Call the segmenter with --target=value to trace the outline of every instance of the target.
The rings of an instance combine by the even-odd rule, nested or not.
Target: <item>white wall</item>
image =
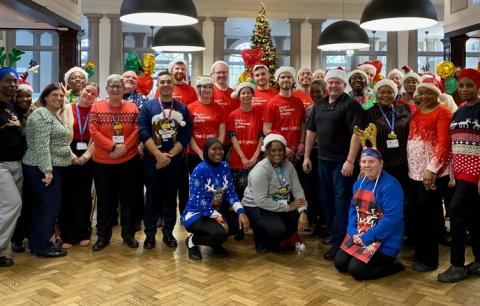
[[[76,24],[80,26],[81,25],[82,7],[82,0],[34,0],[32,1],[47,8],[51,11]]]
[[[452,0],[444,0],[444,21],[445,19],[444,32],[446,33],[461,29],[467,27],[480,23],[480,5],[473,5],[473,0],[468,0],[468,8],[456,12],[451,15],[450,10]]]

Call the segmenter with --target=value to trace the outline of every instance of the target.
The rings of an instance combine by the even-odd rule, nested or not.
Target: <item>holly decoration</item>
[[[125,61],[124,67],[124,71],[134,71],[137,75],[140,74],[142,64],[138,55],[135,51],[129,51],[127,57]]]
[[[252,44],[251,45],[251,49],[261,48],[263,52],[262,59],[262,63],[266,65],[269,69],[270,75],[270,81],[272,85],[274,82],[274,74],[278,64],[278,59],[277,55],[276,50],[273,46],[272,38],[271,33],[271,29],[266,14],[265,6],[262,0],[262,6],[256,18],[256,22],[253,31],[251,39]]]

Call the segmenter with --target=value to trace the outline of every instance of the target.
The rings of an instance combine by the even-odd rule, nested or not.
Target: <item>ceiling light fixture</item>
[[[429,27],[435,25],[438,21],[437,14],[434,6],[430,0],[403,0],[399,1],[385,0],[371,0],[365,7],[362,14],[360,22],[361,27],[368,30],[387,31],[401,31],[414,30]]]
[[[321,32],[318,43],[317,48],[324,51],[338,50],[340,51],[367,48],[370,44],[368,34],[357,24],[351,21],[343,20],[331,24]],[[344,17],[345,4],[343,0],[342,7],[342,19]]]
[[[192,0],[123,0],[120,11],[120,20],[123,22],[142,25],[167,26],[171,26],[190,25],[198,22],[197,10]]]
[[[192,52],[201,51],[205,50],[205,44],[203,38],[201,34],[194,26],[189,25],[187,26],[165,26],[160,28],[156,33],[153,38],[153,44],[152,48],[156,51],[161,52]]]

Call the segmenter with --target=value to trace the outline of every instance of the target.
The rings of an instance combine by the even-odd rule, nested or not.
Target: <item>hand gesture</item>
[[[53,175],[52,172],[46,172],[45,175],[44,179],[42,179],[42,182],[45,183],[45,187],[49,186],[51,183],[53,179]]]
[[[295,200],[291,202],[287,205],[289,205],[288,211],[292,211],[297,210],[297,209],[305,206],[305,204],[306,204],[304,199],[295,199]]]
[[[239,227],[240,231],[242,228],[245,232],[246,231],[249,229],[249,220],[245,213],[241,213],[238,217]]]

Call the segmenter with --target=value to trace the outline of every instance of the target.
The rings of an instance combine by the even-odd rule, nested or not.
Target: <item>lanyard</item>
[[[284,176],[284,172],[285,168],[284,167],[281,163],[279,171],[275,171],[275,173],[280,184],[280,187],[284,187],[286,183]]]
[[[387,117],[385,113],[379,103],[378,105],[382,114],[388,125],[391,130],[391,132],[394,132],[395,123],[395,119],[394,106],[392,102],[391,106],[392,116],[391,124]]]
[[[375,191],[377,184],[381,175],[381,172],[377,177],[375,181],[374,187],[372,191],[373,192]],[[361,182],[359,187],[359,191],[361,189],[363,188],[361,188],[366,178],[367,177],[364,177]]]
[[[166,114],[164,110],[164,108],[160,99],[159,97],[158,100],[160,105],[161,111],[163,114],[164,120],[167,120]],[[173,102],[172,100],[171,105],[169,109],[170,111],[169,113],[168,122],[170,122],[172,116],[173,110]]]
[[[75,104],[76,107],[78,124],[81,141],[83,142],[83,136],[85,132],[88,125],[89,119],[89,111],[85,119],[84,125],[82,125],[80,113],[80,109],[78,105],[78,103]]]

